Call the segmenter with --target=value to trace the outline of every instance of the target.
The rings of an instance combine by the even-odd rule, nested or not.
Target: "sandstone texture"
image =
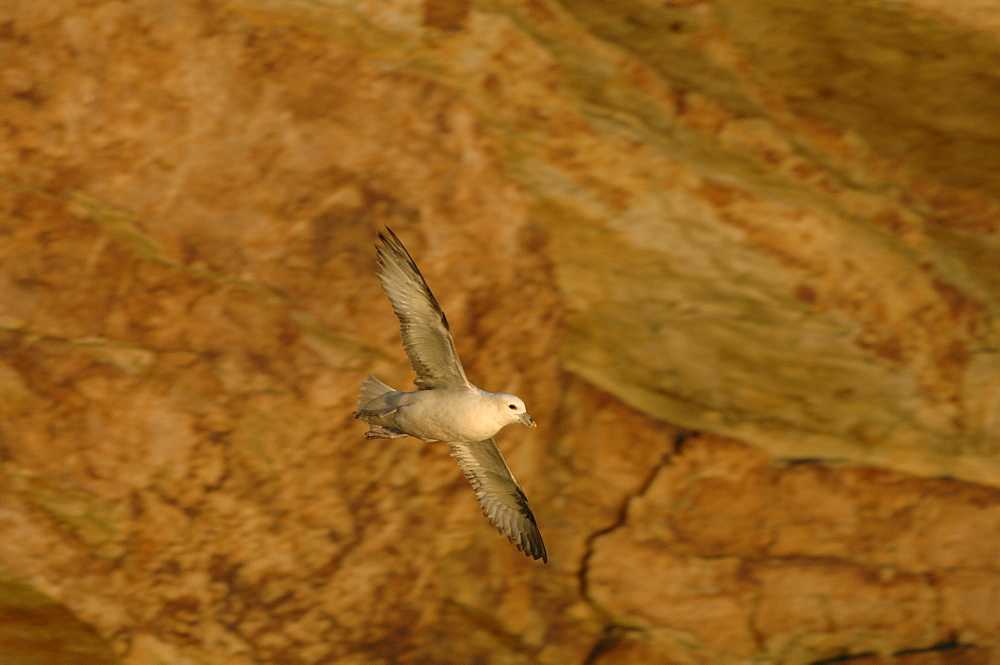
[[[990,0],[621,0],[10,0],[0,3],[0,665],[419,664],[718,664],[1000,665],[1000,10]],[[358,384],[368,372],[402,389],[412,380],[391,311],[374,276],[374,234],[388,224],[411,250],[447,313],[472,382],[523,396],[540,427],[502,431],[498,441],[531,501],[550,554],[549,566],[527,560],[491,529],[445,447],[408,440],[368,442],[352,414]]]

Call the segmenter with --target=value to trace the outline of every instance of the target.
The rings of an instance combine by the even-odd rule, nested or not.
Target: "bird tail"
[[[382,395],[388,392],[395,392],[392,388],[369,374],[361,385],[357,405],[358,410],[361,410],[373,400]]]

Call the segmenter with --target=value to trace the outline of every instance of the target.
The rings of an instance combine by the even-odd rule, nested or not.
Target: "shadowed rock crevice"
[[[883,656],[873,653],[850,654],[814,661],[809,665],[833,665],[837,663],[845,663],[859,665],[870,664],[874,665],[888,661],[902,665],[917,664],[945,665],[950,664],[977,663],[989,658],[982,650],[952,641],[947,641],[930,646],[899,650],[887,656]]]
[[[596,541],[601,538],[625,526],[627,522],[629,506],[633,501],[644,496],[664,466],[670,464],[672,456],[680,453],[685,442],[692,434],[677,434],[674,438],[672,451],[663,453],[658,462],[651,467],[647,476],[632,493],[625,497],[618,509],[614,523],[590,533],[584,541],[585,548],[578,574],[579,587],[581,596],[601,614],[608,613],[588,592],[588,575]],[[617,641],[625,627],[612,624],[605,628],[607,634],[595,645],[594,650],[598,654],[609,649],[611,644]]]

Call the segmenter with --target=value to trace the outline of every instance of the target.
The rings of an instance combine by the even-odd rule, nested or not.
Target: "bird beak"
[[[527,412],[519,414],[520,422],[526,426],[530,429],[533,429],[537,427],[537,424]]]

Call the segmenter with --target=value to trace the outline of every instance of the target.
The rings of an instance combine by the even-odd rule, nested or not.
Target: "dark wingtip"
[[[405,249],[405,247],[392,229],[386,225],[385,227],[385,232],[381,231],[378,232],[378,239],[387,247],[402,249],[405,254],[409,256],[408,252]]]
[[[537,537],[537,542],[532,543],[532,555],[536,560],[541,559],[543,563],[548,563],[547,550],[540,534],[536,528],[535,534]]]
[[[519,548],[527,556],[535,560],[540,560],[544,563],[548,563],[546,548],[539,535],[537,542],[529,542],[528,546],[524,547],[519,546]]]
[[[526,544],[514,543],[524,554],[536,560],[541,559],[543,563],[547,563],[547,554],[545,546],[540,534],[537,530],[537,522],[528,504],[527,498],[523,491],[519,487],[515,487],[515,497],[518,504],[520,514],[526,518],[535,529],[533,534],[528,533],[526,539]],[[535,538],[530,537],[534,534]]]
[[[519,542],[512,533],[505,532],[502,527],[495,525],[494,526],[498,533],[507,537],[510,542],[521,552],[526,556],[535,560],[540,560],[544,563],[548,563],[546,548],[539,532],[535,529],[534,533],[521,533],[519,535],[523,542]],[[533,517],[531,522],[534,523]],[[488,517],[484,511],[484,515]]]
[[[405,246],[391,228],[386,225],[385,230],[388,234],[378,231],[378,238],[381,243],[380,246],[377,242],[375,246],[380,258],[384,258],[384,252],[390,252],[397,256],[402,257],[419,275],[419,270]]]
[[[386,236],[382,231],[378,232],[378,237],[382,244],[375,244],[377,255],[381,265],[385,266],[388,261],[399,265],[398,261],[390,257],[390,254],[403,260],[419,279],[431,303],[440,315],[441,322],[446,331],[451,331],[450,325],[444,313],[412,256],[392,229],[386,226],[385,230],[391,238]]]
[[[385,232],[381,231],[377,231],[377,237],[381,244],[376,243],[375,246],[380,256],[384,251],[389,250],[398,253],[398,248],[403,246],[399,239],[389,226],[385,226]]]

